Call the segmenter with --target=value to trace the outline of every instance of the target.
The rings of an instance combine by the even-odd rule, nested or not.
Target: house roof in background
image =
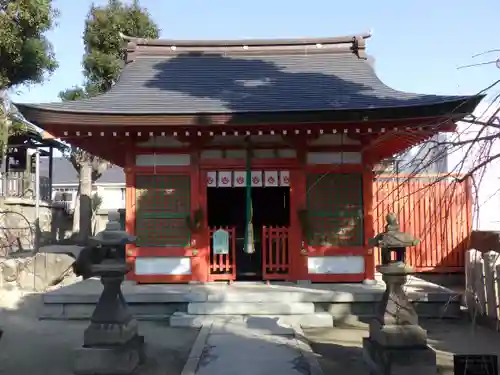
[[[65,158],[60,157],[53,159],[53,185],[71,185],[78,184],[78,177],[76,172],[71,163]],[[96,183],[97,184],[116,184],[125,183],[125,175],[122,167],[114,166],[106,170]],[[40,175],[43,177],[49,177],[49,157],[40,158]]]
[[[12,121],[20,123],[24,125],[25,129],[16,133],[9,135],[8,139],[8,143],[10,146],[14,145],[16,146],[25,145],[29,148],[39,148],[52,147],[58,150],[64,150],[67,146],[61,142],[55,139],[50,139],[44,138],[42,133],[32,124],[25,119],[18,111],[16,107],[12,105],[12,108],[15,108],[15,112],[10,115]]]

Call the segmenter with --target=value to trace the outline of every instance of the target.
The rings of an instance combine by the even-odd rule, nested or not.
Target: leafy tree
[[[124,65],[125,55],[124,42],[122,34],[143,38],[155,39],[159,37],[159,29],[146,9],[141,7],[138,0],[134,0],[132,4],[128,5],[119,0],[109,0],[106,6],[92,6],[88,14],[85,24],[84,37],[85,51],[82,64],[85,80],[82,87],[78,86],[62,91],[59,95],[62,100],[75,100],[94,96],[109,90],[118,78]]]
[[[87,16],[83,37],[85,48],[82,65],[83,65],[84,81],[83,86],[75,86],[60,93],[59,97],[63,100],[77,100],[92,97],[103,93],[109,90],[119,77],[125,61],[125,44],[122,34],[145,38],[157,39],[159,35],[159,29],[146,9],[141,7],[137,0],[130,5],[118,0],[109,0],[106,6],[92,6]],[[79,196],[75,210],[73,229],[75,233],[79,232],[79,242],[84,242],[91,232],[92,204],[92,185],[111,164],[108,162],[81,149],[74,147],[68,150],[68,157],[79,174]]]
[[[0,54],[1,58],[0,69],[0,157],[5,154],[9,133],[22,131],[23,126],[22,122],[17,121],[18,117],[15,113],[15,109],[10,103],[8,97],[8,90],[19,85],[42,83],[48,74],[54,72],[58,65],[53,50],[52,46],[44,34],[51,29],[57,16],[57,11],[53,6],[51,0],[0,0]]]

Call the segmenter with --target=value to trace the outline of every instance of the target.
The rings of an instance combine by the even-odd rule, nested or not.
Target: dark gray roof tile
[[[33,106],[52,110],[93,113],[148,114],[240,113],[259,112],[345,110],[415,106],[460,100],[468,97],[425,95],[401,92],[386,86],[377,76],[370,62],[359,58],[354,53],[283,54],[254,56],[224,56],[220,54],[203,54],[189,53],[172,56],[139,56],[125,67],[119,80],[109,92],[91,99],[60,103],[42,104]]]

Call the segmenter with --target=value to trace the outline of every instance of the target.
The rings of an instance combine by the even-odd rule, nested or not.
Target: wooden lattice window
[[[318,174],[307,174],[307,215],[309,230],[307,241],[310,245],[317,246],[362,246],[364,241],[363,218],[363,201],[362,174],[356,173],[338,173]]]
[[[136,226],[137,246],[142,247],[184,247],[190,243],[190,233],[186,224],[186,218],[190,213],[190,177],[186,175],[136,175]]]

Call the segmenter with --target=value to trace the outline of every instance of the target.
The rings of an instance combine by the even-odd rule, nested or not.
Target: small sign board
[[[27,149],[24,147],[9,147],[7,151],[7,166],[9,171],[16,172],[21,171],[25,171],[27,166]]]
[[[36,154],[32,154],[30,158],[30,165],[31,173],[34,174],[36,173]]]
[[[216,254],[228,254],[229,252],[229,233],[224,230],[220,229],[216,231],[215,231],[213,235],[213,253]]]
[[[454,355],[454,375],[498,375],[498,359],[497,355]]]

